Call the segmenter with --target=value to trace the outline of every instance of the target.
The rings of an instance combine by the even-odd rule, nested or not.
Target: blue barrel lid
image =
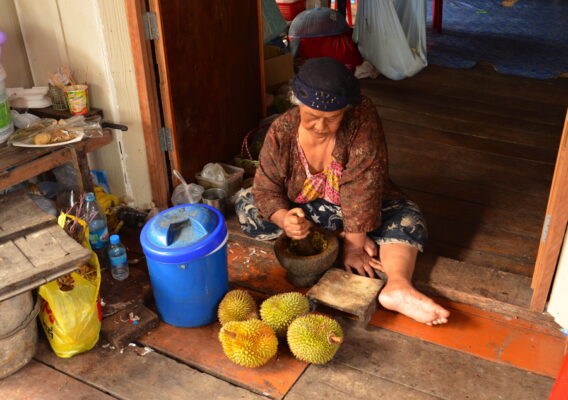
[[[228,233],[223,215],[216,209],[210,206],[202,204],[184,204],[162,211],[145,224],[142,230],[140,240],[145,254],[153,260],[165,263],[185,263],[205,256],[215,251],[226,241]]]

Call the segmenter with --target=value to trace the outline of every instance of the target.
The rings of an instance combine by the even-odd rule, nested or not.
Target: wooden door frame
[[[156,77],[153,65],[150,43],[145,36],[143,16],[146,11],[144,0],[126,0],[126,9],[131,46],[138,93],[138,100],[139,104],[149,170],[151,189],[153,202],[157,207],[164,208],[168,206],[169,198],[169,181],[165,156],[160,147],[159,130],[162,126],[158,96],[156,86]]]
[[[164,121],[162,121],[156,84],[156,73],[149,40],[146,40],[144,27],[143,14],[148,10],[144,0],[126,0],[126,9],[129,27],[129,32],[132,49],[142,122],[144,133],[151,184],[154,203],[159,207],[167,207],[169,202],[169,185],[170,179],[166,165],[166,161],[170,163],[171,168],[180,170],[181,166],[175,150],[169,151],[167,159],[160,147],[158,131],[162,126],[174,130],[174,122],[171,117],[172,101],[169,90],[168,73],[160,69],[168,64],[160,37],[156,41],[155,52],[160,83],[161,102],[163,109]],[[260,78],[262,115],[266,116],[264,53],[262,6],[262,0],[257,0],[259,35]],[[159,12],[159,0],[149,0],[149,10],[155,12]],[[161,21],[157,17],[158,32],[162,32]],[[176,143],[172,143],[175,149]]]
[[[149,41],[145,39],[142,15],[147,10],[143,0],[126,0],[126,5],[139,99],[140,108],[146,146],[153,200],[158,207],[167,207],[169,199],[169,180],[164,153],[160,148],[158,130],[162,126],[156,84],[156,78]],[[539,312],[544,311],[552,283],[567,225],[568,211],[568,112],[565,121],[546,213],[547,219],[544,230],[538,250],[532,284],[533,292],[530,309]],[[264,94],[265,90],[264,81],[262,27],[262,18],[259,18],[260,70],[263,105],[263,111],[266,111]],[[167,108],[172,106],[167,81],[162,81],[169,75],[160,71],[160,86],[163,107]],[[164,53],[156,45],[156,55],[161,65],[167,65]],[[172,150],[169,160],[173,168],[179,169],[179,161]],[[160,3],[156,0],[150,0],[151,9],[157,9]],[[167,128],[173,129],[173,121],[167,120],[163,123]],[[261,1],[257,0],[259,17],[262,15]],[[164,115],[172,115],[169,111]]]
[[[532,282],[533,294],[530,306],[531,311],[544,312],[558,262],[568,223],[568,111],[567,111],[551,187],[541,239],[539,245]]]

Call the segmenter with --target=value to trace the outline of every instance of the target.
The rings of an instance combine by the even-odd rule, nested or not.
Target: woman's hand
[[[310,230],[311,224],[305,217],[304,211],[300,208],[295,208],[290,210],[280,210],[273,214],[271,220],[284,230],[286,235],[290,238],[296,240],[302,239],[308,236]]]
[[[355,273],[356,272],[362,276],[367,276],[374,279],[376,277],[374,269],[381,270],[381,264],[377,259],[373,258],[362,248],[349,248],[345,247],[343,254],[343,263],[346,271]]]
[[[343,261],[344,267],[348,272],[356,272],[362,276],[368,276],[374,279],[375,275],[374,269],[382,270],[382,266],[379,260],[376,259],[377,253],[377,248],[375,243],[363,233],[359,234],[351,233],[346,233],[342,235],[344,239]]]

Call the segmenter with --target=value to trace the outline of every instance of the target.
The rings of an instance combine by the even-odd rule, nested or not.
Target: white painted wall
[[[34,85],[46,85],[50,74],[63,65],[68,66],[73,70],[78,81],[88,80],[91,105],[102,109],[107,121],[129,125],[129,132],[113,131],[114,142],[89,155],[91,168],[106,170],[113,193],[130,201],[137,206],[147,208],[151,202],[151,191],[144,139],[141,122],[125,6],[122,0],[14,0],[33,79]]]
[[[2,53],[1,62],[7,73],[7,79],[6,83],[7,87],[30,87],[33,83],[19,22],[17,16],[14,0],[0,0],[0,30],[7,34],[8,38],[7,42],[2,47]]]
[[[564,328],[568,330],[568,231],[565,236],[561,254],[559,259],[559,263],[557,268],[550,298],[547,309],[550,314],[554,316],[556,322]]]

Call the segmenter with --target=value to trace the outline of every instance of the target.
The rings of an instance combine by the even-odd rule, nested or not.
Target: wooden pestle
[[[293,239],[295,251],[296,251],[298,255],[305,256],[310,256],[320,253],[315,247],[312,240],[312,231],[311,227],[308,234],[305,238],[301,239]],[[301,218],[299,215],[295,214],[297,217]]]

